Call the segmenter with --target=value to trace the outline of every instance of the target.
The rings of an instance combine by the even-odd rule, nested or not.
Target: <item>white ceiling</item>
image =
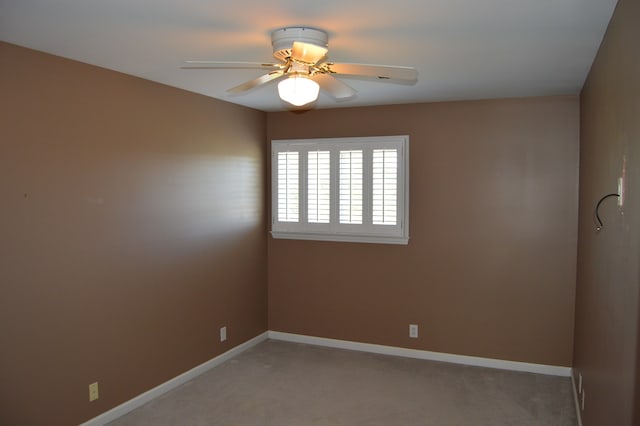
[[[66,57],[265,111],[285,110],[287,106],[278,99],[275,85],[271,84],[243,95],[229,96],[225,90],[265,73],[260,70],[181,70],[182,61],[189,59],[206,60],[274,62],[269,34],[275,29],[286,26],[312,26],[329,32],[329,59],[334,62],[413,66],[419,71],[418,83],[412,86],[348,79],[343,80],[359,92],[354,99],[338,102],[322,94],[316,107],[320,108],[475,99],[571,94],[579,93],[600,43],[617,0],[209,0],[0,0],[0,40]]]

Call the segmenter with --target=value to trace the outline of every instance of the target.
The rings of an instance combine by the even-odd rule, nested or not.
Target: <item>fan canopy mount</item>
[[[277,60],[285,61],[291,57],[294,43],[297,42],[304,43],[326,49],[328,49],[328,33],[322,30],[308,27],[286,27],[274,31],[271,35],[273,50],[273,55]]]

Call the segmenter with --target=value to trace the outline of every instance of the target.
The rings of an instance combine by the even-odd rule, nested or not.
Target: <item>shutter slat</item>
[[[339,156],[339,223],[344,224],[362,224],[363,218],[363,150],[342,150]]]
[[[307,196],[308,200],[307,205],[307,214],[309,223],[330,223],[330,151],[309,151],[307,161]]]
[[[278,152],[277,186],[278,190],[278,208],[277,215],[280,222],[299,222],[299,152]]]
[[[373,184],[372,197],[372,223],[376,225],[396,225],[397,221],[397,193],[398,149],[373,149],[373,173],[372,180]]]

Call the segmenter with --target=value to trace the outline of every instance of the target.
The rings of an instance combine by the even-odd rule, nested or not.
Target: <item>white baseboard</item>
[[[572,369],[568,367],[521,362],[452,354],[374,344],[355,342],[273,331],[269,331],[267,335],[270,339],[343,349],[420,359],[468,365],[491,368],[567,377],[571,376]]]
[[[101,426],[116,419],[141,406],[167,392],[187,382],[224,362],[263,341],[267,340],[269,332],[265,332],[209,360],[176,377],[153,388],[95,417],[80,425],[81,426]]]
[[[145,392],[81,424],[80,426],[101,426],[122,416],[215,367],[263,341],[269,339],[366,352],[420,359],[484,367],[567,377],[571,377],[579,424],[582,425],[580,415],[578,400],[573,381],[572,368],[566,367],[538,364],[451,354],[357,342],[347,341],[273,331],[268,331],[261,334],[196,367]]]
[[[575,381],[574,373],[572,370],[571,375],[571,382],[574,399],[575,406],[577,419],[578,422],[578,426],[582,426],[581,414],[581,410],[579,397]]]

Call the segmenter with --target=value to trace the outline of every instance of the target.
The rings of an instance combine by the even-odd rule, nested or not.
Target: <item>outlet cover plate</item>
[[[418,325],[416,324],[410,324],[409,327],[409,337],[412,338],[418,338]]]
[[[96,400],[100,397],[99,396],[98,382],[95,382],[89,385],[89,401],[91,402]]]

